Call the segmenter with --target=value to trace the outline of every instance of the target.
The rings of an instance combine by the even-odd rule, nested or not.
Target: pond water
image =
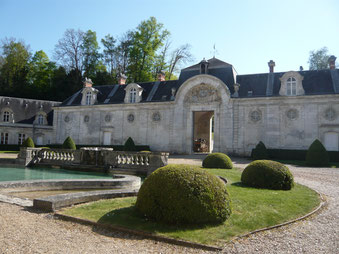
[[[90,172],[86,172],[74,171],[62,169],[41,168],[37,169],[29,168],[15,168],[10,167],[6,168],[4,167],[0,167],[0,181],[10,181],[33,180],[56,179],[112,179],[112,176],[102,173]]]

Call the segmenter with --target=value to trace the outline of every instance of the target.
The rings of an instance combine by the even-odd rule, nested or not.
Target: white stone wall
[[[259,141],[263,141],[268,148],[295,149],[308,149],[309,145],[317,138],[324,143],[324,136],[326,132],[334,132],[339,133],[339,95],[318,95],[314,96],[275,97],[267,98],[250,98],[236,99],[239,106],[239,133],[236,138],[238,142],[235,150],[240,154],[249,155],[251,151]],[[255,110],[260,110],[262,113],[262,118],[258,121],[251,120],[250,113]],[[337,114],[333,118],[326,116],[326,112],[331,109]]]
[[[220,152],[233,153],[241,155],[249,155],[251,151],[259,141],[263,141],[268,148],[305,149],[317,138],[324,142],[324,136],[326,132],[334,132],[339,133],[339,95],[295,96],[291,97],[285,96],[257,98],[231,98],[227,86],[217,78],[207,75],[198,75],[186,81],[177,92],[175,101],[150,103],[120,104],[56,107],[54,113],[54,121],[56,143],[62,143],[67,136],[71,136],[77,144],[103,144],[103,132],[111,132],[111,145],[121,145],[131,136],[137,145],[149,145],[153,151],[168,151],[174,153],[192,153],[193,147],[193,111],[214,111],[214,152]],[[327,109],[332,109],[335,113],[334,119],[329,119]],[[154,114],[160,115],[160,120],[154,120]],[[132,113],[134,117],[133,121],[127,120]],[[88,116],[88,122],[84,121]],[[258,111],[254,115],[253,111]]]

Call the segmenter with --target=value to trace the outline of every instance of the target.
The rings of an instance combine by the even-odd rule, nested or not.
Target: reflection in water
[[[95,178],[98,179],[109,178],[113,177],[103,173],[86,172],[82,172],[60,169],[46,169],[38,168],[40,169],[22,168],[6,168],[0,167],[0,181],[10,181],[29,180],[52,179],[91,179]]]

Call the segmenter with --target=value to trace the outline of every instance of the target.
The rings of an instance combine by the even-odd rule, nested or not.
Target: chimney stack
[[[335,69],[335,65],[336,57],[333,55],[331,55],[328,60],[330,70],[331,69]]]
[[[269,72],[272,73],[274,72],[275,62],[272,60],[271,59],[268,63],[269,68]]]
[[[165,72],[163,71],[159,71],[157,74],[157,81],[165,81],[166,80],[165,77]]]
[[[118,84],[121,85],[125,85],[126,83],[126,81],[127,77],[123,74],[121,72],[118,78]]]
[[[88,79],[86,76],[83,87],[92,87],[93,83],[91,79]]]

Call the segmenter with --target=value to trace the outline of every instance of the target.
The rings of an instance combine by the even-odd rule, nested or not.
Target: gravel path
[[[91,227],[53,219],[51,215],[34,213],[21,207],[0,202],[0,253],[208,253],[200,250],[182,247],[140,238],[126,234],[95,229]],[[261,233],[255,234],[247,238],[236,241],[225,246],[224,253],[339,253],[339,169],[290,167],[297,182],[308,186],[326,195],[329,205],[318,214],[304,221],[298,222],[291,225]],[[200,164],[202,156],[195,156],[183,157],[177,156],[170,159],[170,163],[185,163]],[[234,158],[236,166],[243,168],[250,161]]]

